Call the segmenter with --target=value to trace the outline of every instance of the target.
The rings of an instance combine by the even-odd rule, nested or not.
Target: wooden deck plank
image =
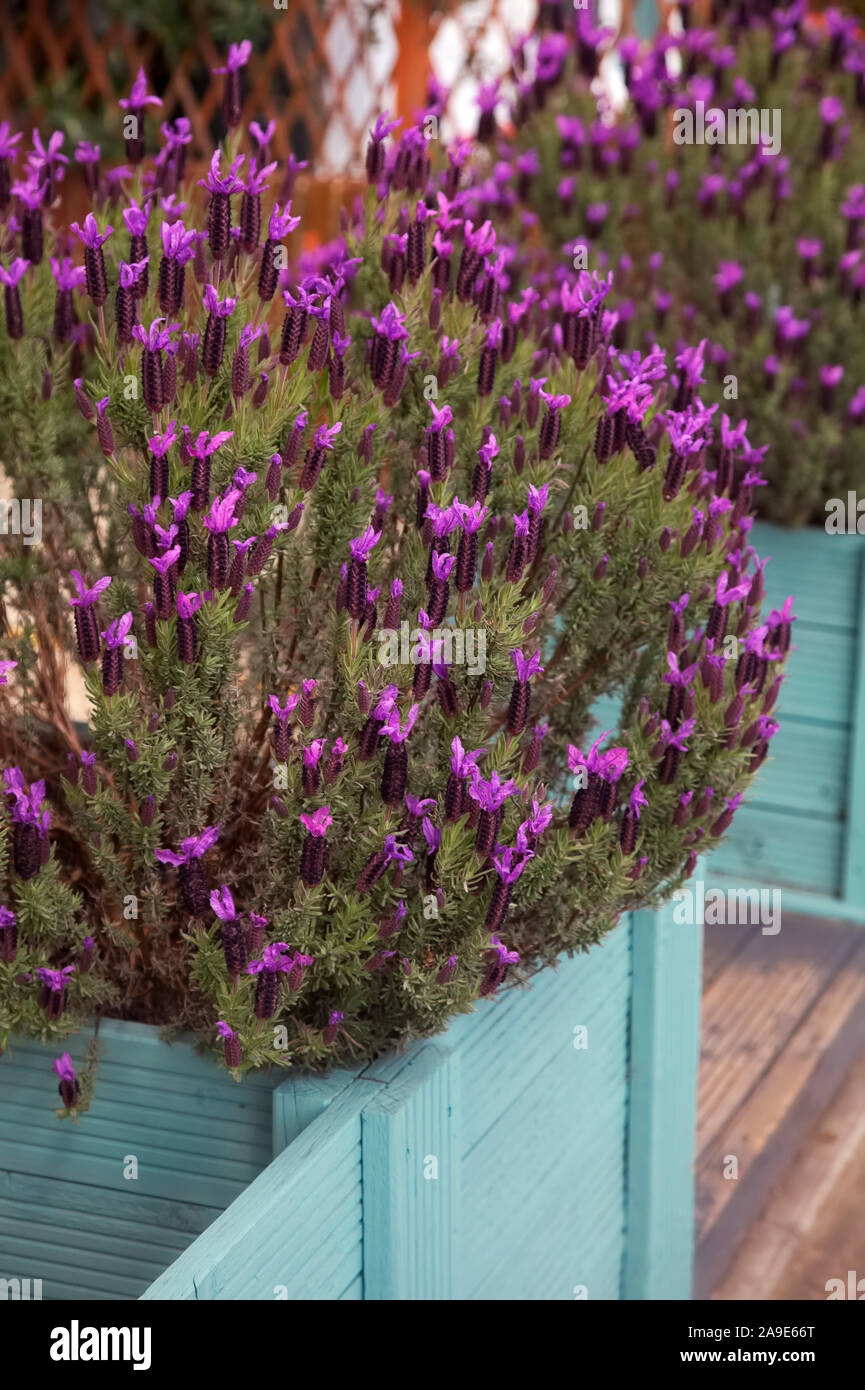
[[[723,970],[738,955],[752,935],[753,928],[746,924],[737,924],[729,926],[703,927],[703,967],[702,990],[704,996]]]
[[[832,980],[808,1016],[777,1057],[772,1067],[721,1135],[701,1156],[697,1178],[698,1199],[697,1296],[706,1297],[724,1275],[753,1222],[758,1218],[774,1186],[840,1085],[853,1062],[865,1049],[865,942]],[[738,1164],[737,1177],[728,1176],[731,1155]]]
[[[819,1300],[827,1298],[826,1281],[831,1278],[846,1279],[847,1269],[855,1269],[861,1278],[865,1273],[865,1235],[861,1212],[862,1193],[865,1189],[865,1054],[853,1066],[837,1094],[775,1188],[761,1217],[750,1229],[733,1265],[711,1296],[716,1299]]]
[[[752,928],[753,937],[719,975],[703,999],[703,1050],[701,1058],[697,1147],[698,1160],[726,1129],[828,984],[859,945],[858,931],[849,924],[825,924],[803,919],[786,920],[778,937],[764,936],[758,928]]]

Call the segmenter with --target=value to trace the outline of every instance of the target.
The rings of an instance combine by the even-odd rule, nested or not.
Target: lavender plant
[[[757,497],[760,513],[783,523],[826,522],[826,500],[862,488],[865,415],[865,183],[865,43],[859,22],[832,7],[821,17],[808,16],[805,0],[785,7],[714,0],[710,29],[697,24],[690,3],[679,6],[686,26],[680,35],[663,34],[650,44],[596,27],[586,13],[557,3],[542,7],[542,24],[553,25],[518,46],[510,108],[513,132],[502,138],[494,117],[507,106],[498,84],[482,92],[478,131],[497,153],[478,177],[479,202],[502,230],[536,222],[556,258],[566,264],[581,255],[601,269],[615,267],[618,299],[612,341],[644,351],[656,341],[681,349],[705,339],[707,372],[704,394],[767,451],[761,467],[772,485]],[[624,90],[617,110],[596,79],[602,71]],[[716,470],[724,445],[717,430],[709,461]]]
[[[25,1033],[58,1043],[95,1013],[196,1030],[236,1075],[265,1065],[323,1069],[441,1029],[453,1015],[569,952],[596,945],[626,908],[662,902],[725,831],[770,743],[792,620],[790,606],[761,618],[762,567],[749,542],[752,472],[731,498],[704,480],[716,411],[699,400],[700,352],[687,358],[681,399],[661,410],[670,371],[663,352],[617,352],[610,277],[580,271],[539,295],[525,247],[467,214],[475,199],[469,148],[432,149],[423,132],[380,118],[368,142],[366,204],[346,211],[342,236],[299,265],[288,264],[291,168],[274,185],[265,129],[236,126],[199,181],[184,170],[182,131],[167,124],[154,162],[147,157],[153,101],[142,73],[128,102],[139,117],[129,164],[112,178],[91,168],[93,211],[67,232],[34,201],[41,233],[74,262],[57,294],[79,296],[88,350],[73,390],[41,402],[48,415],[79,408],[105,463],[104,504],[120,538],[111,568],[94,552],[42,583],[66,594],[62,626],[8,643],[6,721],[22,728],[23,670],[74,644],[91,710],[80,746],[56,723],[48,752],[37,728],[6,778],[0,856],[7,896],[0,928],[0,1041]],[[49,266],[26,257],[20,193],[8,226],[6,353],[22,353],[50,289]],[[93,1089],[63,1054],[57,1061],[63,1113],[79,1113]],[[234,113],[248,48],[239,44],[226,63],[226,117]],[[601,695],[617,700],[616,731],[594,728],[593,708]],[[732,468],[745,449],[738,435],[724,445]]]

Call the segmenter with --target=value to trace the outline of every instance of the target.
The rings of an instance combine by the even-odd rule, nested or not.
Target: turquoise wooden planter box
[[[237,1085],[184,1042],[169,1046],[143,1026],[108,1022],[99,1033],[105,1049],[94,1105],[76,1128],[55,1119],[56,1087],[47,1049],[25,1044],[0,1061],[0,1278],[42,1279],[42,1298],[255,1299],[604,1299],[690,1296],[693,1211],[692,1159],[698,1038],[700,942],[698,929],[676,926],[666,912],[626,915],[604,945],[457,1019],[445,1034],[359,1071],[273,1083],[262,1077]]]
[[[770,756],[724,842],[712,855],[712,887],[727,879],[743,886],[756,882],[781,888],[783,909],[865,921],[865,535],[830,535],[822,530],[787,531],[766,523],[753,529],[753,542],[761,556],[772,556],[765,573],[770,604],[779,608],[788,594],[795,594],[793,640],[797,650],[791,654],[779,703],[781,728],[771,745]]]

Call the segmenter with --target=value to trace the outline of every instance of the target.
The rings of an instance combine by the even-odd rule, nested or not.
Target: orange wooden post
[[[433,35],[431,19],[434,6],[430,0],[401,0],[400,15],[395,29],[399,49],[396,67],[396,116],[403,118],[404,128],[414,123],[415,114],[424,107],[428,75],[430,70],[429,47]]]

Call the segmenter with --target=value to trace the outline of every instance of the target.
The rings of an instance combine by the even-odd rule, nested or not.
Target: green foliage
[[[103,246],[111,296],[91,322],[80,376],[89,399],[104,401],[116,443],[105,459],[73,407],[67,359],[51,339],[49,266],[28,270],[22,304],[29,336],[0,346],[28,406],[9,391],[10,475],[67,489],[51,554],[16,559],[37,568],[5,574],[6,595],[34,619],[9,686],[15,757],[27,782],[46,771],[53,853],[35,875],[23,877],[20,796],[11,795],[13,858],[5,873],[19,925],[18,959],[0,966],[0,1032],[60,1038],[91,1011],[197,1030],[212,1048],[218,1020],[239,1036],[240,1063],[228,1047],[225,1063],[239,1072],[266,1065],[316,1069],[373,1055],[405,1038],[433,1033],[500,983],[501,952],[511,952],[509,981],[518,982],[565,951],[588,950],[629,907],[662,901],[721,832],[724,798],[738,799],[767,747],[766,719],[782,654],[768,645],[735,713],[739,640],[761,623],[744,507],[728,506],[698,544],[684,548],[700,474],[664,498],[670,447],[658,386],[648,414],[659,440],[657,466],[639,473],[631,449],[596,450],[609,348],[599,313],[595,350],[583,370],[557,349],[558,301],[525,301],[533,274],[526,244],[486,246],[477,281],[510,264],[507,303],[527,306],[514,342],[493,362],[494,390],[480,395],[491,320],[471,286],[456,294],[461,254],[481,221],[469,201],[447,232],[455,244],[449,267],[430,253],[432,231],[449,227],[435,200],[439,172],[430,183],[423,273],[401,277],[388,260],[418,209],[418,192],[378,191],[350,218],[340,246],[323,249],[304,282],[329,322],[327,367],[311,369],[312,330],[292,363],[280,361],[281,304],[258,301],[259,252],[234,251],[210,276],[234,300],[222,363],[206,376],[184,346],[171,405],[146,405],[141,342],[119,343],[113,297],[129,244],[122,217],[126,196],[142,194],[141,173],[99,219],[116,229]],[[462,545],[456,502],[472,499],[479,452],[493,434],[496,448],[473,582],[460,593],[453,572],[441,628],[475,639],[479,661],[440,668],[416,698],[414,661],[389,663],[381,629],[393,581],[401,582],[401,616],[413,630],[436,596],[428,577],[433,524],[441,519],[452,556]],[[57,709],[36,727],[21,708],[53,652],[72,649],[69,569],[112,584],[97,600],[100,632],[130,612],[133,637],[115,690],[109,653],[83,667],[90,712],[84,760]],[[171,547],[175,504],[198,476],[187,445],[228,431],[211,455],[210,499],[232,497],[234,541],[273,542],[266,562],[226,584],[214,563],[204,509],[188,508],[189,552],[175,589],[203,600],[194,617],[155,614],[154,567],[142,550]],[[265,1016],[260,974],[230,968],[237,929],[195,906],[172,859],[212,825],[216,842],[197,859],[209,890],[230,889],[250,955],[269,961],[286,944],[275,1013]],[[610,787],[608,807],[577,834],[568,826],[575,772],[595,734],[592,710],[600,695],[621,700],[618,775],[594,773],[593,794]],[[384,720],[364,757],[371,715],[390,684],[401,726],[418,715],[407,741],[408,793],[427,806],[390,796]],[[721,690],[709,688],[704,632],[720,574],[744,588],[730,608]],[[667,656],[670,606],[690,594],[681,666],[692,665],[687,718],[670,713]],[[430,509],[418,525],[418,469],[427,468],[431,407],[452,410],[453,462],[430,486]],[[408,358],[402,389],[372,379],[371,363],[386,314],[405,327]],[[368,606],[360,620],[345,611],[355,574],[349,545],[376,519],[368,567]],[[35,969],[72,966],[65,1011],[49,1025],[32,976]],[[181,311],[168,317],[203,346],[209,314],[190,266]],[[150,521],[152,445],[175,423],[181,438],[168,449],[169,487]],[[149,224],[150,290],[138,306],[145,331],[159,315],[160,214]],[[321,881],[303,865],[315,840],[304,817],[326,808],[331,820]],[[475,799],[448,784],[459,748],[482,751]],[[514,561],[515,519],[536,504],[544,515],[527,558]],[[232,374],[244,328],[267,327],[249,346],[250,390],[233,395]],[[36,404],[41,352],[65,364],[64,383]],[[290,716],[287,761],[268,698],[303,697]],[[315,483],[303,479],[321,430],[339,425]],[[345,313],[345,391],[333,396],[338,312]],[[513,783],[497,818],[485,807],[493,776]],[[665,753],[665,710],[686,746],[677,765]],[[188,187],[186,225],[203,226],[207,199]],[[297,463],[284,459],[300,411],[309,416]],[[457,369],[444,381],[442,338],[459,341]],[[537,653],[543,670],[522,680],[513,657]],[[97,940],[93,970],[77,968],[85,935]],[[627,805],[640,785],[648,801],[637,826]],[[314,739],[325,741],[314,774],[306,763]],[[543,444],[555,413],[561,424],[556,448]],[[76,432],[74,458],[60,445],[65,430]],[[584,276],[573,283],[586,296],[599,284]],[[688,795],[710,808],[685,816]],[[77,769],[59,781],[70,748]],[[375,874],[384,847],[397,855]]]

